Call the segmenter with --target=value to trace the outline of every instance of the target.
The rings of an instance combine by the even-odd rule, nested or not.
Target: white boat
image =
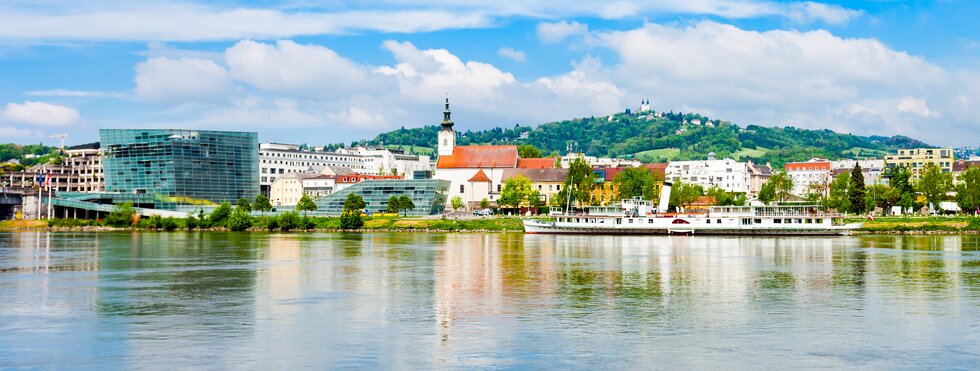
[[[670,190],[670,183],[665,183],[659,207],[655,209],[650,201],[636,199],[622,201],[620,207],[589,207],[580,212],[552,214],[554,221],[524,220],[525,233],[532,234],[636,234],[645,235],[682,234],[715,235],[846,235],[862,227],[863,223],[844,223],[843,214],[823,211],[819,206],[713,206],[705,213],[666,213]]]

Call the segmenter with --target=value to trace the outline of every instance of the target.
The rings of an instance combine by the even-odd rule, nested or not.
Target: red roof
[[[518,158],[517,146],[458,146],[454,148],[453,155],[439,157],[437,167],[442,169],[455,168],[514,168],[517,166]]]
[[[650,164],[645,164],[642,166],[646,168],[653,174],[658,174],[665,177],[666,170],[669,164],[665,163],[652,163]]]
[[[554,168],[555,160],[554,158],[521,158],[517,160],[517,168],[528,169],[547,169]]]
[[[489,177],[484,173],[482,169],[481,169],[472,177],[467,181],[472,182],[489,182],[491,181]]]

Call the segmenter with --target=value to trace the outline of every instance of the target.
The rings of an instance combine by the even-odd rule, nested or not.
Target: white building
[[[589,165],[593,167],[607,167],[611,168],[616,167],[638,167],[643,165],[640,161],[614,158],[603,158],[592,156],[588,156],[583,153],[570,153],[560,158],[560,163],[562,168],[569,168],[572,162],[577,159],[582,159]]]
[[[708,160],[686,161],[670,161],[665,172],[667,180],[699,185],[705,189],[716,185],[728,192],[741,193],[749,193],[750,178],[747,163],[739,162],[729,158],[720,160],[716,159],[714,153],[710,153]]]
[[[269,194],[271,185],[279,177],[285,174],[301,172],[319,173],[323,169],[329,166],[347,168],[361,174],[376,175],[389,175],[393,172],[411,178],[414,170],[431,170],[431,162],[429,156],[419,155],[410,155],[386,149],[378,149],[359,147],[338,150],[334,152],[317,152],[300,150],[297,144],[262,143],[259,150],[259,179],[262,193]]]
[[[784,168],[788,176],[793,180],[793,189],[791,193],[796,196],[805,197],[812,193],[818,193],[827,196],[829,192],[829,187],[831,180],[831,162],[827,160],[819,159],[814,158],[805,162],[793,162],[785,164]]]
[[[845,160],[831,161],[831,172],[835,174],[845,171],[851,171],[856,165],[860,166],[864,177],[864,181],[866,185],[878,184],[882,182],[882,176],[886,168],[885,161],[882,159],[873,159],[869,160]]]

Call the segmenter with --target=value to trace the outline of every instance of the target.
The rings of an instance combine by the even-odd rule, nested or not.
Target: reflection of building
[[[100,129],[100,135],[107,192],[151,195],[156,209],[176,209],[180,205],[203,205],[227,202],[235,203],[239,198],[254,199],[259,192],[258,175],[257,133],[195,130],[157,129]]]
[[[413,179],[409,180],[368,180],[358,183],[315,200],[318,214],[340,215],[343,209],[344,202],[349,194],[358,194],[364,199],[366,206],[364,210],[369,213],[384,212],[388,207],[388,199],[393,196],[408,196],[415,205],[414,209],[404,211],[407,215],[416,216],[423,216],[442,212],[445,206],[449,185],[449,181],[432,179]]]
[[[916,148],[914,149],[899,149],[897,155],[889,155],[885,156],[885,162],[888,168],[905,167],[910,170],[914,179],[919,179],[921,173],[927,164],[936,164],[943,173],[951,173],[954,157],[952,149],[946,148]]]

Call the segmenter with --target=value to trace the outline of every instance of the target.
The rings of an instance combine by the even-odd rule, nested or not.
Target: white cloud
[[[76,123],[80,120],[80,116],[78,112],[75,108],[43,102],[35,101],[26,101],[23,103],[8,103],[3,112],[4,119],[11,122],[27,124],[45,127],[64,127]]]
[[[838,6],[814,2],[784,2],[768,0],[606,1],[567,1],[551,0],[518,2],[485,0],[459,1],[386,0],[346,4],[348,9],[338,10],[337,6],[308,7],[304,8],[244,6],[221,1],[225,6],[199,4],[176,0],[166,0],[150,2],[114,1],[84,2],[59,0],[41,2],[17,2],[0,5],[0,39],[15,40],[186,41],[257,39],[271,39],[318,35],[341,35],[364,31],[392,33],[413,33],[452,29],[494,27],[501,19],[517,17],[547,20],[582,17],[621,18],[637,18],[666,14],[715,16],[732,19],[780,17],[802,22],[845,23],[861,13]]]
[[[565,21],[559,21],[561,22],[547,23],[541,23],[537,25],[536,32],[537,36],[542,43],[558,43],[570,36],[584,34],[588,32],[588,26],[574,21],[570,23]]]
[[[125,98],[129,95],[123,92],[105,91],[79,90],[61,89],[51,89],[49,90],[34,90],[26,92],[26,95],[35,96],[58,97],[83,98],[101,98],[105,97],[118,98]]]
[[[863,13],[857,10],[848,9],[835,5],[830,5],[808,1],[804,2],[790,4],[788,9],[785,13],[786,17],[800,23],[810,23],[819,22],[836,25],[847,23]]]
[[[158,102],[198,101],[204,100],[224,99],[232,89],[227,70],[213,61],[206,59],[154,57],[136,65],[135,72],[136,96],[149,101]]]
[[[43,133],[34,130],[22,129],[14,127],[6,127],[0,126],[0,137],[4,138],[5,142],[15,138],[23,139],[34,138],[41,138],[43,135]]]
[[[926,100],[922,99],[918,99],[911,97],[903,97],[898,103],[896,107],[901,112],[914,114],[921,117],[940,117],[941,113],[930,109],[927,104]]]
[[[322,97],[341,97],[355,93],[377,90],[382,87],[382,80],[371,73],[369,69],[339,55],[331,49],[316,45],[302,45],[286,40],[278,41],[273,45],[248,40],[244,40],[227,49],[225,55],[230,75],[234,79],[266,91],[295,95]]]
[[[980,81],[979,75],[954,74],[919,57],[895,50],[874,39],[840,38],[824,30],[806,32],[781,30],[757,32],[708,21],[686,26],[671,26],[648,24],[635,30],[595,33],[597,42],[613,50],[619,58],[618,63],[603,69],[602,76],[636,99],[650,97],[655,108],[666,110],[696,110],[709,115],[743,124],[786,125],[819,129],[827,128],[859,134],[901,134],[938,143],[953,141],[963,143],[980,140],[973,120],[980,114],[980,108],[969,99],[980,93],[973,84]],[[923,96],[929,97],[934,107],[927,105]]]
[[[516,50],[512,48],[508,47],[503,47],[498,50],[497,54],[502,57],[509,59],[516,62],[522,62],[520,63],[526,62],[526,54],[522,51]]]

